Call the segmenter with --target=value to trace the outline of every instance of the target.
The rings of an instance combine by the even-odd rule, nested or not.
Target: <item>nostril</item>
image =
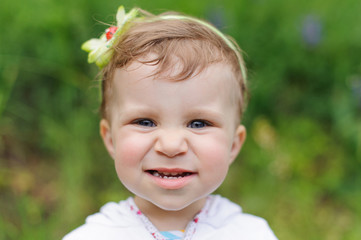
[[[163,137],[165,136],[160,136],[154,146],[155,151],[169,157],[174,157],[178,155],[186,153],[188,150],[188,145],[186,141],[183,137],[179,136],[171,136]]]

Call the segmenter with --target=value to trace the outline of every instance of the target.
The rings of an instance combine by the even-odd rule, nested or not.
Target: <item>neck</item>
[[[152,223],[159,231],[182,230],[186,229],[189,222],[193,220],[193,219],[199,212],[203,207],[206,201],[206,198],[203,198],[194,202],[188,206],[180,210],[172,211],[165,210],[159,207],[148,201],[137,196],[135,196],[134,200],[136,204],[139,209]]]

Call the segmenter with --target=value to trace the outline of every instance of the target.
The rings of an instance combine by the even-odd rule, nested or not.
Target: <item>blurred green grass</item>
[[[250,75],[251,99],[244,121],[248,131],[248,138],[239,158],[231,168],[228,178],[218,192],[239,203],[246,211],[266,218],[280,239],[347,239],[352,240],[361,239],[361,173],[361,27],[361,5],[358,0],[338,1],[334,0],[296,1],[275,0],[207,1],[147,1],[143,0],[123,1],[66,0],[62,1],[40,0],[2,0],[0,7],[0,239],[58,239],[83,222],[86,216],[94,212],[107,201],[118,201],[130,195],[117,179],[112,161],[108,156],[99,137],[97,109],[99,101],[95,67],[86,63],[87,54],[80,50],[81,43],[103,31],[104,27],[100,22],[113,22],[117,6],[123,4],[128,9],[138,6],[155,13],[170,9],[208,19],[235,38],[245,52]]]

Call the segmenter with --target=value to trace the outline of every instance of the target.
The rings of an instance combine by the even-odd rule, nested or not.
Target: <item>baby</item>
[[[83,45],[83,49],[90,51],[88,62],[95,62],[102,70],[102,96],[100,132],[106,148],[114,161],[117,174],[123,185],[135,195],[118,203],[108,203],[97,213],[88,217],[85,224],[65,236],[63,240],[122,239],[213,239],[272,240],[276,238],[266,222],[261,218],[243,213],[239,206],[218,195],[211,195],[221,184],[226,177],[229,166],[235,159],[245,141],[246,131],[240,121],[246,105],[246,71],[238,46],[210,24],[194,18],[172,13],[154,16],[140,9],[134,9],[125,15],[124,8],[120,7],[117,14],[117,25],[107,29],[100,39],[91,39]]]

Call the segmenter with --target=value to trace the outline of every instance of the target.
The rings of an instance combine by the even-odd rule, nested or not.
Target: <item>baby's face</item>
[[[110,111],[111,119],[101,121],[101,133],[108,151],[114,160],[117,173],[120,180],[128,189],[136,195],[136,202],[144,204],[152,204],[164,210],[180,210],[205,199],[204,198],[218,188],[225,178],[229,166],[238,154],[245,138],[245,130],[243,126],[237,124],[237,107],[234,103],[233,91],[235,86],[233,76],[229,67],[224,64],[218,64],[212,65],[198,75],[189,79],[181,81],[149,77],[157,67],[134,62],[126,69],[117,69],[113,78],[114,90]]]

